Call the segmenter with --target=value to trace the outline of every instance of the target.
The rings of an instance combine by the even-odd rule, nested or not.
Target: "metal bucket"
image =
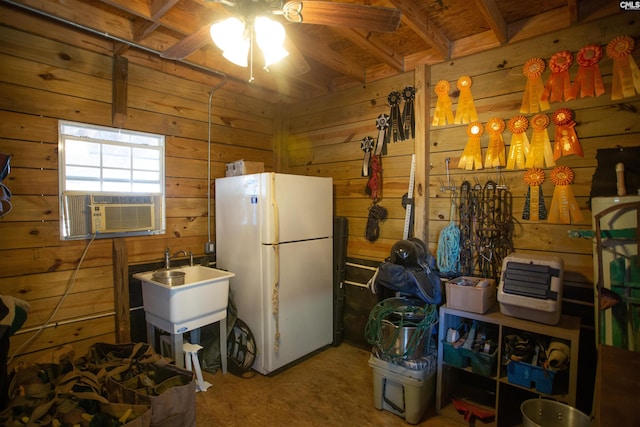
[[[152,276],[152,280],[171,286],[176,286],[183,285],[185,281],[185,273],[181,271],[173,270],[159,270],[161,271],[154,272]]]
[[[586,414],[568,405],[555,401],[544,399],[530,399],[522,403],[521,410],[523,417],[523,427],[591,427],[591,420]]]
[[[381,346],[385,354],[411,360],[420,358],[427,355],[429,351],[427,344],[430,344],[430,338],[433,325],[425,329],[414,326],[399,326],[388,320],[384,319],[381,323]]]

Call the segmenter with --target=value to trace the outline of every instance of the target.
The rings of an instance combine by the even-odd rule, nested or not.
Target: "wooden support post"
[[[114,127],[121,128],[125,125],[127,117],[127,98],[128,76],[128,59],[117,55],[113,59],[112,88],[112,124]]]
[[[428,136],[430,130],[428,126],[429,120],[429,108],[430,90],[428,65],[420,64],[415,69],[414,85],[416,92],[414,103],[415,125],[414,151],[416,159],[416,163],[414,187],[414,236],[428,243],[428,221],[429,217],[428,212],[428,190],[429,176],[428,172],[429,158]]]
[[[128,253],[126,244],[124,238],[115,238],[113,241],[113,253],[112,251],[113,265],[114,297],[115,313],[115,325],[116,341],[119,343],[126,343],[131,341],[130,326],[128,268]]]

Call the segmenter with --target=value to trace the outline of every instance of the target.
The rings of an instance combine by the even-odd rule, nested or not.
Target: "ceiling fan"
[[[311,24],[356,28],[376,32],[394,32],[400,24],[401,11],[397,9],[360,4],[317,0],[298,0],[286,2],[282,0],[209,0],[215,3],[221,3],[232,15],[248,21],[258,16],[281,16],[287,21],[292,23]],[[182,59],[202,47],[211,40],[209,36],[209,24],[178,42],[163,52],[161,56],[167,59]]]

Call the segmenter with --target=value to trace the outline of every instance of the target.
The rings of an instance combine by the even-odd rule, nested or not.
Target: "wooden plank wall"
[[[445,159],[450,157],[451,177],[458,186],[465,180],[472,183],[503,179],[512,194],[515,228],[513,241],[515,252],[539,253],[559,256],[564,260],[565,276],[564,286],[565,296],[564,312],[583,316],[583,321],[593,327],[593,276],[592,243],[589,239],[570,238],[568,231],[591,229],[591,214],[589,202],[592,178],[597,166],[596,154],[598,149],[637,146],[640,129],[637,112],[640,105],[640,97],[636,96],[619,101],[611,101],[612,61],[605,54],[599,63],[606,91],[603,96],[551,103],[551,109],[544,112],[549,115],[559,108],[567,108],[573,111],[578,135],[585,157],[573,155],[558,159],[556,164],[570,167],[575,172],[575,180],[571,187],[584,217],[583,221],[567,225],[521,219],[527,188],[523,180],[524,170],[498,171],[490,169],[468,171],[456,168],[467,141],[466,130],[468,125],[449,125],[431,128],[429,145],[431,171],[430,176],[429,245],[435,252],[441,230],[448,224],[450,216],[451,191],[440,191],[441,182],[446,180]],[[442,80],[450,81],[453,93],[458,78],[467,74],[472,80],[471,89],[480,121],[484,125],[491,117],[502,117],[506,122],[514,116],[521,114],[530,119],[534,114],[519,113],[526,81],[522,66],[529,58],[538,57],[548,61],[557,51],[568,50],[575,54],[587,44],[598,44],[604,48],[611,39],[621,35],[640,36],[640,24],[628,14],[620,14],[601,20],[465,58],[431,67],[431,81],[433,85]],[[547,211],[550,207],[554,188],[550,178],[551,167],[544,167],[546,179],[542,187]],[[489,138],[486,131],[481,140],[483,161]],[[512,135],[506,129],[503,135],[508,150]],[[569,71],[573,82],[578,66],[575,61]],[[551,71],[547,68],[542,77],[543,82],[547,82]],[[555,139],[553,123],[548,129],[551,140]],[[436,100],[435,95],[430,109],[433,116]],[[530,125],[527,135],[531,141],[532,130]],[[458,99],[452,98],[455,111]],[[636,48],[635,58],[640,57]]]
[[[26,324],[11,340],[10,355],[15,352],[45,324],[64,295],[68,294],[56,314],[35,340],[19,351],[15,361],[31,361],[47,355],[57,346],[71,343],[78,355],[95,341],[115,341],[112,239],[93,240],[76,275],[76,270],[88,241],[59,241],[57,128],[59,119],[110,126],[112,115],[112,59],[113,43],[57,24],[0,6],[0,93],[0,152],[12,154],[11,173],[4,183],[12,190],[13,211],[0,219],[0,293],[23,298],[32,305]],[[177,65],[171,66],[131,50],[124,53],[128,60],[128,97],[125,129],[166,134],[166,235],[126,238],[128,262],[132,264],[161,261],[165,249],[193,251],[196,256],[203,256],[207,233],[207,116],[209,92],[221,79]],[[225,176],[225,163],[241,159],[264,162],[267,170],[273,169],[273,105],[259,97],[238,94],[237,83],[231,83],[215,92],[212,104],[212,178]],[[213,211],[211,239],[215,241]]]
[[[362,177],[363,152],[361,148],[361,140],[368,135],[377,140],[376,118],[382,113],[389,114],[388,93],[414,85],[414,73],[410,72],[343,91],[288,107],[288,133],[285,146],[286,170],[291,173],[334,177],[334,203],[335,215],[347,217],[349,222],[348,257],[378,260],[384,259],[388,254],[393,243],[402,238],[405,210],[402,204],[402,197],[408,190],[411,160],[414,149],[414,139],[389,143],[388,154],[382,158],[383,177],[382,194],[379,205],[387,209],[388,219],[380,224],[380,238],[372,243],[365,238],[366,225],[372,200],[365,191],[369,177]]]
[[[372,268],[388,256],[391,245],[402,236],[404,213],[399,201],[408,187],[410,156],[415,148],[405,142],[392,144],[388,156],[384,158],[384,190],[381,204],[389,209],[389,219],[381,225],[381,239],[373,244],[363,237],[370,202],[363,190],[367,180],[359,176],[362,158],[360,139],[375,132],[373,125],[376,115],[389,111],[385,95],[415,81],[412,72],[393,79],[385,79],[289,108],[288,165],[291,172],[334,176],[336,215],[346,216],[349,221],[348,261],[345,318],[345,340],[366,347],[363,330],[369,312],[376,300],[364,286],[373,273]],[[573,109],[577,124],[576,129],[584,151],[584,157],[570,156],[559,160],[557,164],[572,167],[577,177],[572,187],[585,219],[578,224],[563,225],[521,220],[526,188],[522,179],[523,171],[500,172],[513,195],[513,206],[516,225],[514,243],[516,252],[542,252],[561,256],[565,264],[565,312],[581,316],[587,329],[593,328],[593,279],[592,244],[590,240],[569,238],[568,230],[591,229],[591,212],[588,204],[592,177],[597,166],[596,151],[603,148],[638,146],[639,121],[637,115],[640,100],[638,96],[620,101],[610,101],[612,61],[605,56],[599,63],[608,93],[602,96],[552,104],[550,113],[561,107]],[[489,52],[466,57],[430,67],[426,74],[431,89],[440,80],[450,81],[455,112],[458,100],[454,93],[457,78],[468,74],[473,80],[472,91],[480,121],[484,124],[490,117],[499,116],[506,120],[519,113],[525,84],[522,68],[527,58],[538,57],[548,60],[557,51],[568,50],[575,53],[587,44],[596,43],[604,47],[616,35],[640,36],[640,24],[628,13],[583,24],[570,29],[501,47]],[[465,179],[475,183],[499,178],[496,170],[466,171],[455,168],[467,141],[465,125],[430,126],[437,98],[432,92],[426,99],[427,123],[426,175],[427,214],[416,218],[426,230],[429,248],[436,255],[440,232],[450,222],[450,191],[440,191],[441,180],[446,180],[445,159],[450,158],[452,167],[451,174],[458,186]],[[548,176],[552,168],[545,168],[547,180],[543,186],[546,206],[550,208],[553,186]],[[482,141],[483,161],[488,140],[486,134]],[[505,143],[510,144],[510,134],[504,132]],[[586,338],[583,344],[593,347],[593,341]],[[577,69],[575,63],[570,72],[573,78]],[[548,71],[542,76],[545,83],[549,75]],[[639,55],[637,47],[634,53],[637,62]]]

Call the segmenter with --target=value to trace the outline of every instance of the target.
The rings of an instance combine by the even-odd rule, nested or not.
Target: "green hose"
[[[386,355],[392,358],[406,358],[414,353],[426,333],[430,333],[432,327],[438,320],[436,304],[415,305],[408,303],[398,308],[397,301],[412,301],[404,298],[390,298],[380,302],[371,310],[365,330],[365,335],[368,343],[377,346]],[[407,343],[403,353],[397,353],[393,349],[401,331],[404,327],[415,328],[414,332]],[[392,337],[383,336],[384,324],[392,323],[395,327]]]

